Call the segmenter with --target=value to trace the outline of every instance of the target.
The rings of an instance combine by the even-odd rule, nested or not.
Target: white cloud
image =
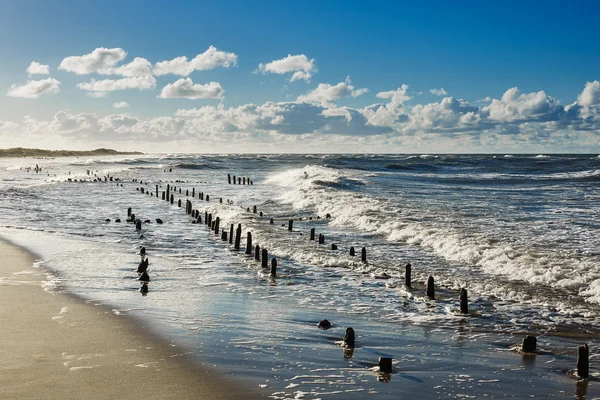
[[[258,69],[254,72],[273,73],[282,75],[287,73],[294,72],[290,78],[290,82],[302,79],[309,83],[313,74],[317,72],[317,69],[315,65],[315,59],[308,59],[305,54],[295,55],[288,54],[288,56],[282,59],[272,61],[266,64],[259,64]]]
[[[113,80],[110,79],[100,80],[91,79],[91,81],[77,84],[77,87],[83,90],[95,92],[110,92],[119,90],[134,89],[151,89],[155,87],[156,83],[156,79],[152,76],[148,75],[149,76],[134,77],[130,77]]]
[[[129,107],[129,104],[123,101],[119,102],[117,102],[113,103],[113,108],[124,108]]]
[[[59,69],[75,73],[75,74],[82,75],[95,73],[102,74],[113,74],[114,67],[121,61],[124,59],[127,54],[122,48],[114,48],[110,49],[104,48],[97,48],[91,53],[80,56],[72,56],[64,58],[59,66]]]
[[[153,71],[155,75],[160,75],[173,74],[183,76],[188,76],[194,71],[200,71],[213,69],[219,67],[227,68],[237,65],[237,54],[221,51],[211,45],[204,53],[198,55],[190,61],[184,56],[178,57],[172,60],[159,62],[155,64]]]
[[[120,66],[111,71],[115,74],[124,76],[129,77],[135,77],[142,76],[151,75],[152,65],[148,60],[144,58],[136,57],[133,61],[125,65]]]
[[[89,97],[96,98],[103,98],[107,96],[107,92],[88,92],[85,94]]]
[[[583,91],[578,97],[577,101],[579,105],[584,106],[593,106],[600,105],[600,81],[595,81],[591,82],[587,82]]]
[[[369,124],[376,126],[390,127],[402,122],[406,119],[406,111],[404,103],[412,99],[407,93],[409,85],[403,84],[399,89],[377,93],[377,98],[390,99],[389,103],[385,104],[377,104],[364,108],[361,111],[368,120]]]
[[[335,101],[341,97],[346,96],[350,96],[357,97],[367,92],[367,89],[362,89],[354,90],[349,77],[347,77],[345,82],[341,82],[335,85],[324,83],[319,84],[317,88],[297,98],[297,102],[302,102],[319,104],[325,107],[335,107]]]
[[[563,109],[558,100],[548,96],[543,90],[536,93],[522,94],[517,87],[513,87],[505,92],[501,99],[493,99],[490,105],[489,105],[482,110],[489,112],[489,119],[494,121],[503,122],[536,121],[547,121],[554,120],[558,118]]]
[[[27,69],[26,71],[30,76],[38,74],[39,75],[49,75],[49,65],[44,65],[34,61],[32,61],[30,65]]]
[[[62,84],[58,80],[51,78],[40,80],[30,80],[27,84],[23,85],[12,84],[8,91],[7,96],[14,97],[36,99],[43,95],[53,93],[59,93],[60,91],[59,85]]]
[[[448,94],[446,90],[443,88],[439,88],[441,89],[433,89],[429,90],[430,93],[439,96],[444,96]]]
[[[176,98],[199,99],[222,99],[224,91],[220,84],[216,82],[211,82],[205,85],[193,83],[192,79],[188,78],[182,78],[173,83],[167,85],[163,88],[161,94],[157,97],[162,98]]]

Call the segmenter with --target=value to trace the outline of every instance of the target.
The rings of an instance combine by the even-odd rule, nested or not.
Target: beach
[[[0,398],[7,399],[226,399],[259,398],[257,391],[223,378],[214,371],[197,364],[181,349],[148,333],[144,326],[126,317],[115,315],[106,307],[92,301],[86,301],[63,292],[47,292],[42,287],[48,273],[41,268],[33,268],[34,256],[24,250],[5,241],[0,241],[0,338]]]

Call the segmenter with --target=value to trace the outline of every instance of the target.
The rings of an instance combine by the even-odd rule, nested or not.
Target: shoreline
[[[115,315],[106,307],[65,292],[48,292],[42,288],[47,273],[33,267],[34,254],[4,239],[0,239],[0,313],[3,323],[0,328],[2,357],[0,361],[0,397],[27,399],[83,399],[87,398],[152,399],[195,399],[202,398],[219,399],[262,398],[259,390],[222,377],[219,373],[194,362],[191,354],[145,330],[143,323],[129,317]]]

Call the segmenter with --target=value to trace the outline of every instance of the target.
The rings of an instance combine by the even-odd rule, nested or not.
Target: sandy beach
[[[117,316],[105,307],[61,293],[44,291],[42,284],[46,277],[44,270],[33,267],[34,257],[19,247],[0,241],[0,337],[0,398],[11,399],[232,399],[261,397],[256,392],[218,376],[215,372],[193,363],[183,350],[149,336],[144,327],[122,316]]]

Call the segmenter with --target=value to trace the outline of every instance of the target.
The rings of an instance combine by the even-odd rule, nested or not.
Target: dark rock
[[[331,328],[331,323],[327,319],[321,320],[323,321],[318,322],[317,327],[324,330]]]

